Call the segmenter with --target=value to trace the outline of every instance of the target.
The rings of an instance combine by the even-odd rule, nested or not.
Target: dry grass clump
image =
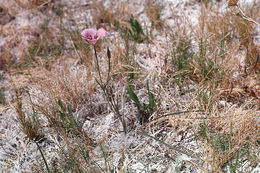
[[[8,69],[12,63],[10,49],[6,48],[10,46],[2,47],[1,45],[0,50],[0,69]],[[7,8],[1,4],[0,5],[0,35],[5,34],[4,29],[3,25],[4,25],[15,19],[15,17],[9,14],[8,8]]]
[[[10,51],[6,50],[2,50],[2,52],[0,48],[1,53],[0,54],[0,70],[7,69],[9,69],[7,68],[11,66],[11,64],[12,64]]]
[[[234,91],[239,91],[238,97],[245,94],[250,98],[257,99],[259,91],[256,91],[255,85],[249,87],[246,81],[259,73],[258,66],[258,59],[259,53],[258,46],[253,41],[253,39],[255,24],[235,15],[230,10],[222,14],[213,10],[209,11],[209,9],[202,7],[202,11],[200,21],[200,27],[196,34],[197,34],[197,42],[199,49],[199,55],[193,59],[192,66],[194,68],[193,75],[196,75],[196,80],[202,82],[207,82],[211,83],[211,89],[215,96],[220,95],[223,99],[223,91],[230,91],[229,93],[225,92],[227,98],[231,96],[234,102],[239,100],[242,101],[244,99],[234,99]],[[253,20],[258,17],[259,13],[255,12],[259,10],[259,6],[255,6],[245,10],[249,10],[245,12],[250,12],[250,16]],[[213,100],[217,100],[220,98],[216,97]],[[251,13],[252,10],[255,13]]]
[[[197,33],[198,35],[199,54],[192,60],[193,74],[197,76],[191,80],[199,82],[198,99],[204,110],[209,113],[208,116],[209,121],[201,124],[199,132],[204,138],[205,160],[208,171],[218,172],[222,170],[232,170],[230,171],[240,170],[244,171],[247,169],[241,165],[244,160],[249,160],[255,167],[257,162],[257,155],[254,151],[258,144],[257,137],[259,135],[257,121],[259,124],[259,113],[255,111],[258,109],[259,103],[258,97],[259,93],[256,81],[259,72],[255,67],[258,54],[256,48],[252,40],[253,36],[254,23],[249,22],[238,16],[235,16],[228,11],[223,14],[213,11],[209,12],[207,8],[202,8],[200,27]],[[241,107],[236,108],[232,107],[226,111],[219,107],[216,114],[214,106],[220,100],[225,100],[229,102],[238,103]],[[256,11],[251,17],[255,20],[257,12]],[[259,10],[257,6],[249,11]],[[251,106],[241,106],[246,103]],[[249,79],[251,83],[251,88],[248,83]],[[221,118],[216,118],[217,114]],[[254,101],[247,102],[251,99]],[[225,97],[222,96],[225,92]]]
[[[40,6],[49,2],[49,0],[30,0],[30,2],[29,3],[33,6]]]
[[[11,21],[15,19],[15,17],[9,14],[8,8],[7,8],[4,6],[0,4],[0,25],[4,25]]]
[[[144,10],[147,16],[151,22],[152,24],[152,28],[160,29],[161,28],[163,23],[162,22],[160,18],[162,8],[163,8],[159,3],[155,1],[147,0],[146,3],[145,8]]]
[[[22,0],[24,1],[19,0],[15,0],[15,3],[21,7],[23,8],[27,8],[29,7],[30,9],[34,9],[40,6],[44,6],[42,5],[52,2],[48,0]]]
[[[228,0],[228,5],[229,7],[236,6],[238,2],[238,0]]]
[[[29,137],[29,140],[36,141],[37,141],[44,137],[43,133],[42,135],[41,132],[41,128],[42,128],[37,119],[38,118],[34,116],[36,115],[32,115],[32,117],[27,117],[23,109],[23,104],[21,98],[21,94],[23,93],[19,93],[18,89],[15,89],[16,95],[16,99],[15,97],[16,102],[16,106],[15,107],[17,114],[18,120],[20,121],[21,127],[24,133],[24,135],[25,133],[28,139]]]
[[[118,26],[119,22],[115,16],[118,13],[114,13],[113,10],[113,6],[115,5],[112,5],[108,8],[106,9],[104,5],[104,3],[100,2],[95,2],[93,5],[94,12],[92,13],[96,14],[92,16],[94,16],[93,22],[99,25],[105,24],[104,23],[109,25],[107,26],[113,27]],[[98,28],[101,26],[97,26]]]
[[[74,112],[80,104],[85,104],[90,101],[92,95],[95,89],[96,85],[94,81],[93,77],[87,76],[85,70],[81,71],[74,71],[65,66],[63,70],[58,69],[51,71],[46,70],[37,68],[31,71],[31,81],[36,85],[37,89],[37,93],[35,93],[38,98],[36,99],[40,101],[39,105],[43,107],[49,107],[48,105],[56,104],[58,100],[61,100],[65,105],[70,107]]]
[[[61,55],[62,51],[62,47],[63,45],[59,43],[57,43],[56,39],[51,39],[53,38],[51,35],[42,33],[43,37],[35,37],[37,38],[33,40],[31,44],[28,48],[23,57],[20,61],[20,66],[24,66],[39,67],[43,67],[47,69],[50,69],[52,64],[54,60],[55,59]]]
[[[256,81],[259,80],[259,73],[256,67],[258,54],[257,47],[252,41],[255,24],[244,19],[238,16],[234,16],[231,12],[220,13],[211,8],[206,8],[202,6],[199,28],[193,33],[195,37],[195,47],[184,33],[180,34],[174,34],[173,41],[173,52],[172,56],[173,68],[168,68],[168,80],[177,80],[181,86],[191,80],[197,84],[196,94],[195,99],[200,103],[200,108],[206,112],[206,119],[210,120],[200,125],[199,133],[205,136],[203,143],[207,142],[203,148],[207,151],[205,161],[208,171],[217,172],[228,169],[233,171],[241,169],[245,170],[247,168],[242,168],[242,160],[250,160],[255,167],[259,156],[254,152],[258,144],[257,137],[259,135],[257,121],[259,124],[259,113],[255,111],[259,108],[259,87]],[[176,128],[180,118],[183,128],[177,129],[181,134],[190,126],[195,127],[200,119],[193,116],[184,116],[183,118],[175,117],[170,119],[170,123]],[[228,102],[236,103],[242,107],[230,108],[227,112],[221,107],[215,108],[222,99]],[[253,19],[257,18],[259,7],[255,5],[249,12],[256,10],[255,13],[250,13]],[[241,106],[247,102],[248,106]],[[226,95],[223,97],[223,90]],[[221,118],[216,118],[217,114]]]
[[[27,138],[35,144],[40,152],[42,158],[48,172],[54,172],[62,169],[75,171],[82,170],[87,170],[93,167],[90,163],[89,158],[89,150],[91,146],[95,145],[92,139],[83,131],[81,126],[68,105],[61,100],[50,102],[49,100],[49,105],[43,105],[42,102],[35,100],[35,95],[31,94],[27,91],[28,96],[30,100],[30,105],[31,109],[23,107],[23,104],[18,90],[16,90],[16,100],[17,104],[16,109],[18,119],[22,129]],[[39,145],[47,139],[51,139],[55,146],[51,149],[57,154],[53,156],[45,151],[44,153]],[[39,93],[36,99],[40,99],[39,95],[44,93]],[[39,168],[34,167],[35,170],[39,171]],[[57,99],[56,97],[51,99]]]
[[[42,19],[43,22],[43,18],[38,12],[36,16],[37,20],[38,21],[34,20],[33,21],[28,18],[22,18],[22,16],[27,14],[16,15],[20,17],[15,18],[20,22],[21,22],[18,26],[14,25],[15,21],[10,21],[3,26],[1,28],[1,35],[2,37],[0,58],[1,64],[1,66],[8,66],[9,70],[14,67],[24,66],[23,65],[25,62],[23,56],[28,49],[28,47],[31,43],[32,42],[37,40],[38,42],[41,33],[41,29],[37,27]],[[30,22],[34,22],[34,25],[29,25],[25,23]],[[8,8],[10,12],[12,8]],[[5,37],[9,35],[12,35],[9,37]],[[30,49],[29,52],[31,51]]]
[[[214,172],[225,171],[229,170],[232,171],[240,170],[243,172],[249,171],[249,167],[252,166],[254,167],[259,161],[259,153],[255,153],[255,147],[258,147],[259,143],[259,113],[254,109],[247,109],[247,105],[242,105],[244,106],[238,107],[233,106],[221,112],[216,111],[211,114],[205,122],[200,124],[199,135],[200,138],[198,142],[203,146],[204,153],[205,159],[205,165],[207,169]],[[243,164],[247,160],[250,164]]]
[[[94,23],[97,27],[98,28],[105,25],[110,27],[111,28],[117,28],[123,26],[124,26],[125,22],[130,16],[131,12],[127,6],[127,2],[114,2],[114,1],[108,6],[110,7],[105,7],[103,2],[99,1],[101,2],[94,2],[92,6],[93,12],[93,21]]]

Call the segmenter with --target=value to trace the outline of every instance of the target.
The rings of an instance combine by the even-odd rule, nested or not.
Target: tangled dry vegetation
[[[51,0],[18,0],[12,1],[2,0],[0,4],[0,158],[0,172],[7,172],[220,172],[259,172],[260,120],[260,57],[260,1],[231,1],[189,0],[182,1],[130,0],[103,0],[95,1],[65,0],[61,1]],[[87,27],[94,28],[104,27],[107,31],[107,35],[96,46],[101,69],[99,74],[94,56],[93,47],[81,38],[80,32]],[[105,86],[100,85],[99,75],[107,82]]]

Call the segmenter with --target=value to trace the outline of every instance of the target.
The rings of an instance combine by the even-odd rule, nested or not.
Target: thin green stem
[[[37,144],[38,150],[39,150],[41,155],[43,159],[48,172],[49,173],[50,173],[50,171],[46,160],[39,145],[38,144],[37,140],[36,142],[35,140],[36,146]]]
[[[122,117],[122,116],[119,111],[119,109],[112,95],[111,97],[108,91],[107,86],[107,85],[109,81],[110,77],[110,66],[111,64],[110,60],[110,56],[109,59],[109,64],[108,77],[106,82],[104,85],[102,78],[99,63],[97,54],[95,45],[94,47],[94,50],[96,62],[97,68],[99,78],[99,82],[96,78],[96,80],[98,84],[101,88],[105,96],[109,106],[114,113],[118,116],[120,122],[121,122],[123,126],[123,130],[126,135],[126,126],[125,122]]]
[[[103,87],[102,77],[101,76],[101,71],[100,70],[98,58],[95,45],[94,44],[94,49],[95,57],[97,65],[97,69],[100,81],[100,83]]]

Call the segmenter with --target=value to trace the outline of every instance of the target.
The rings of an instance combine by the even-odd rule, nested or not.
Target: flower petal
[[[99,39],[93,39],[91,40],[87,40],[88,43],[92,45],[95,45],[98,40]]]
[[[97,31],[94,29],[85,29],[81,32],[81,36],[85,39],[87,39],[89,36],[94,37],[96,35]]]
[[[106,30],[102,28],[100,28],[99,30],[98,28],[97,35],[100,39],[101,38],[105,36],[106,34]]]

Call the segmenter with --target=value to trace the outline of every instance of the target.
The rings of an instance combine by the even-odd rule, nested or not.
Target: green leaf
[[[152,110],[154,108],[155,104],[154,96],[150,91],[149,84],[148,80],[147,83],[148,95],[149,105],[149,106]]]
[[[135,42],[142,43],[146,38],[144,32],[140,24],[133,16],[133,14],[128,21],[128,22],[131,26],[131,29],[128,29],[128,33],[132,40],[137,41]]]
[[[73,114],[70,107],[68,105],[67,110],[69,115],[73,115]]]
[[[131,88],[130,87],[128,83],[126,86],[126,88],[127,92],[130,97],[131,100],[134,101],[135,105],[139,108],[137,109],[140,109],[141,105],[138,98]]]
[[[58,111],[61,119],[63,122],[64,124],[66,120],[66,118],[65,120],[66,114],[62,113],[64,112]]]
[[[59,115],[64,125],[65,125],[66,121],[66,117],[65,119],[66,115],[66,113],[64,112],[66,112],[61,100],[58,100],[57,104],[58,104],[61,110],[58,110]]]
[[[57,100],[59,101],[57,102],[63,112],[64,112],[65,109],[63,105],[61,100]]]

